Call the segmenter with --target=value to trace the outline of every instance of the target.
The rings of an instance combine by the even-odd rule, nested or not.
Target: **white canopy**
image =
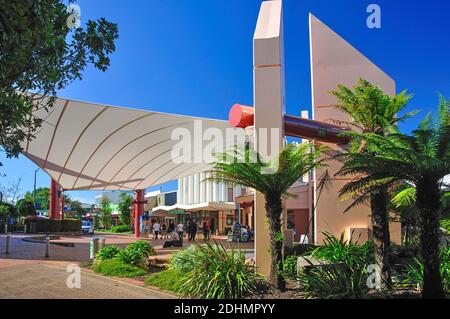
[[[233,202],[203,202],[205,203],[191,204],[177,204],[170,206],[159,206],[152,209],[152,213],[167,212],[171,211],[180,210],[187,212],[187,213],[201,211],[230,211],[236,209],[236,204]]]
[[[55,106],[48,112],[42,109],[35,111],[34,115],[43,119],[43,124],[36,134],[36,138],[23,145],[23,154],[44,170],[66,190],[128,190],[143,189],[198,172],[209,169],[210,165],[204,162],[192,163],[180,163],[172,159],[172,149],[179,141],[171,139],[172,131],[177,128],[186,128],[191,134],[194,143],[200,143],[203,137],[194,135],[194,122],[200,119],[203,129],[217,127],[225,136],[225,129],[229,127],[226,121],[215,120],[116,107],[64,99],[57,99]]]

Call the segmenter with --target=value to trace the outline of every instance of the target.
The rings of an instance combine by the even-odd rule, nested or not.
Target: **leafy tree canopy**
[[[35,193],[35,200],[40,203],[40,209],[45,210],[49,209],[50,195],[50,189],[47,187],[41,187],[36,189],[36,192],[27,192],[25,195],[25,199],[29,200],[33,202],[34,198],[33,194]]]
[[[35,214],[35,209],[33,201],[23,198],[25,199],[20,199],[16,204],[17,213],[21,216],[25,217],[28,216],[34,216]]]
[[[8,203],[2,202],[0,204],[0,219],[6,220],[9,217],[17,217],[17,211],[14,205]]]
[[[71,214],[76,216],[79,217],[80,217],[86,214],[86,212],[84,208],[83,209],[82,204],[80,201],[76,200],[72,200],[70,203],[70,206]]]
[[[106,71],[110,63],[109,57],[115,50],[115,41],[118,37],[118,26],[102,18],[95,20],[88,20],[84,26],[72,27],[75,11],[70,11],[67,6],[75,0],[36,0],[32,1],[24,0],[0,0],[1,13],[0,18],[0,144],[4,149],[8,157],[18,156],[21,149],[21,143],[32,138],[41,124],[42,119],[29,115],[36,109],[50,109],[54,104],[57,91],[64,88],[73,81],[82,79],[82,73],[89,64],[102,71]]]
[[[132,206],[134,200],[133,197],[126,193],[121,193],[120,196],[119,208],[120,214],[120,220],[122,224],[126,225],[130,225],[131,219],[131,211],[130,207]]]

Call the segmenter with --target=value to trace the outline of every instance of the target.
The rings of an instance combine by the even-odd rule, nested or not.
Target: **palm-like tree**
[[[276,285],[279,290],[285,289],[285,281],[279,270],[282,266],[283,256],[282,252],[283,248],[283,242],[281,224],[281,217],[283,209],[282,200],[284,196],[292,196],[287,191],[294,183],[307,173],[316,168],[323,166],[323,159],[319,157],[323,148],[314,148],[312,144],[306,143],[301,145],[291,144],[284,147],[277,158],[269,162],[262,161],[260,155],[248,148],[244,151],[235,150],[224,154],[220,154],[219,159],[210,172],[210,180],[227,184],[242,185],[256,190],[262,193],[265,197],[265,207],[269,226],[269,230],[271,249],[271,267],[269,280],[271,284]],[[271,173],[267,172],[271,169]]]
[[[397,190],[395,195],[391,200],[394,212],[398,214],[405,225],[406,234],[404,236],[405,241],[404,242],[407,247],[410,243],[410,234],[411,228],[416,228],[420,226],[420,217],[419,212],[416,206],[416,190],[415,186],[404,183]],[[440,214],[443,219],[450,213],[450,185],[445,185],[445,182],[441,190],[441,207]]]
[[[401,117],[397,117],[397,113],[401,111],[406,105],[412,96],[403,91],[399,95],[393,96],[386,94],[377,86],[361,78],[358,84],[352,90],[342,85],[338,85],[338,90],[330,92],[337,98],[337,103],[335,107],[349,116],[349,121],[334,121],[339,123],[348,125],[361,133],[370,133],[385,137],[390,130],[394,129],[395,124],[417,113],[415,112],[410,112]],[[371,209],[371,219],[375,252],[375,262],[381,271],[382,287],[391,283],[388,251],[390,244],[388,200],[388,189],[384,187],[380,187],[372,192],[359,197],[346,211],[358,204],[369,201]],[[352,152],[360,152],[369,153],[366,146],[367,140],[353,140]],[[377,155],[372,152],[371,156]],[[351,196],[356,194],[347,194]]]
[[[386,138],[373,134],[364,134],[354,138],[367,141],[368,148],[378,155],[372,156],[368,153],[354,153],[344,154],[345,162],[338,175],[363,174],[363,176],[348,184],[341,190],[341,194],[350,193],[357,193],[364,196],[382,187],[388,187],[402,182],[406,182],[415,187],[415,204],[420,214],[421,238],[421,253],[424,265],[424,277],[423,298],[444,298],[441,276],[439,270],[440,263],[439,252],[439,221],[443,206],[444,189],[448,189],[444,178],[450,174],[450,123],[449,102],[441,98],[438,117],[433,121],[429,114],[425,119],[411,135],[395,133]]]

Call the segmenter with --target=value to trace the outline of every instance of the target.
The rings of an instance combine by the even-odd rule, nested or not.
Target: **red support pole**
[[[49,210],[49,218],[52,219],[59,219],[60,211],[60,204],[59,199],[60,193],[60,185],[55,180],[51,179],[50,189]]]
[[[140,236],[140,217],[143,216],[144,212],[145,196],[145,191],[143,190],[137,190],[135,191],[134,212],[134,220],[135,238],[139,238]]]

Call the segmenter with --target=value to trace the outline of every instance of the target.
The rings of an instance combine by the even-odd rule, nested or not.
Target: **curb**
[[[144,283],[131,278],[123,278],[111,276],[104,276],[96,273],[92,270],[88,268],[86,268],[80,267],[82,271],[99,278],[105,279],[106,278],[111,280],[137,288],[148,290],[167,295],[168,296],[172,298],[163,298],[166,299],[179,299],[182,297],[172,292],[167,291],[154,286],[148,286]],[[131,282],[129,281],[134,281],[135,283]]]

